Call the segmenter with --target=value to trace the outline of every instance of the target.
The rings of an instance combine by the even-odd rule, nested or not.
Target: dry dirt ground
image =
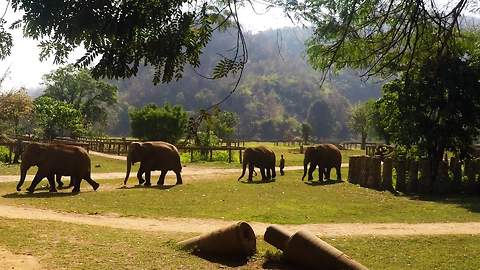
[[[37,270],[42,269],[38,261],[35,257],[28,255],[22,255],[14,254],[4,248],[0,247],[0,270]]]

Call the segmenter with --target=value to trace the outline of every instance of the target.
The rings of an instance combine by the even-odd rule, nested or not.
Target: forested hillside
[[[298,28],[284,28],[286,29],[266,31],[255,34],[245,34],[248,47],[248,63],[237,91],[225,102],[221,105],[221,109],[237,113],[240,119],[237,136],[246,139],[284,139],[300,136],[300,123],[309,123],[312,127],[314,136],[327,139],[342,139],[350,136],[345,125],[347,112],[351,104],[380,96],[380,84],[373,82],[364,83],[356,72],[350,71],[329,78],[320,90],[320,74],[312,70],[305,59],[304,42],[308,37],[308,31]],[[211,80],[203,78],[199,74],[210,75],[221,54],[227,55],[232,53],[231,48],[235,47],[235,36],[227,31],[215,35],[202,56],[201,67],[195,70],[186,66],[183,78],[178,81],[167,84],[153,85],[151,81],[153,71],[147,67],[143,68],[135,78],[113,82],[119,86],[122,103],[135,107],[142,106],[151,103],[162,105],[167,102],[184,106],[186,110],[193,111],[207,107],[223,99],[233,88],[234,78],[227,78],[219,80]],[[123,105],[119,113],[119,123],[110,131],[117,134],[128,134],[128,123],[127,106]]]

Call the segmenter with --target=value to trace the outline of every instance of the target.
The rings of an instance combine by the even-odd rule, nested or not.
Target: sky
[[[24,87],[33,92],[39,91],[41,87],[42,76],[60,67],[53,64],[53,59],[48,59],[42,62],[38,59],[40,51],[37,46],[38,41],[30,39],[24,38],[20,29],[12,32],[14,45],[11,55],[5,59],[0,61],[0,75],[3,75],[8,68],[9,74],[2,86],[3,89],[14,89]],[[257,6],[254,12],[250,7],[239,10],[239,17],[245,31],[256,32],[290,26],[294,26],[290,20],[284,16],[280,9],[271,9],[266,12],[265,7]],[[10,8],[5,17],[8,22],[12,22],[17,19],[21,18],[21,14],[15,14]],[[70,56],[69,62],[74,63],[76,59],[82,55],[82,50],[78,50]],[[0,0],[0,11],[3,11],[8,1]]]

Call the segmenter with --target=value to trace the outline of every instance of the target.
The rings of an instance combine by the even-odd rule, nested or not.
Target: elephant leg
[[[319,180],[321,183],[324,179],[324,177],[326,173],[325,170],[327,169],[319,165]]]
[[[261,177],[262,175],[262,181],[266,181],[268,179],[266,175],[266,168],[264,167],[260,167]]]
[[[71,180],[74,184],[74,188],[72,189],[72,193],[79,193],[80,191],[81,181],[82,181],[81,177],[71,175]]]
[[[267,180],[270,180],[272,178],[271,173],[271,169],[267,167],[264,169],[266,170],[266,174]]]
[[[92,179],[90,175],[89,175],[85,177],[84,178],[86,182],[90,184],[94,191],[96,191],[100,185],[95,181]]]
[[[39,172],[37,172],[31,184],[27,190],[28,193],[32,193],[34,192],[36,187],[44,177],[44,175]]]
[[[176,185],[179,185],[183,184],[183,183],[180,171],[175,171],[176,176],[177,180]]]
[[[62,175],[57,174],[55,175],[56,179],[56,182],[58,186],[59,190],[60,189],[62,188],[64,184],[61,179],[62,177]]]
[[[341,172],[341,167],[340,165],[335,168],[336,169],[337,177],[337,181],[342,181]]]
[[[325,179],[330,180],[331,178],[330,179],[331,168],[325,168]]]
[[[70,181],[68,187],[69,188],[73,187],[74,185],[74,179],[73,181],[72,177],[70,177]]]
[[[151,186],[151,171],[145,171],[145,182],[144,186]]]
[[[55,175],[53,174],[49,174],[47,177],[49,184],[50,185],[49,192],[57,192],[56,186],[55,183]]]
[[[167,170],[162,170],[158,180],[157,185],[162,186],[164,185],[165,179],[167,172]]]
[[[253,180],[254,165],[251,163],[249,163],[248,166],[249,173],[248,178],[248,182],[252,182]]]
[[[275,167],[274,165],[271,169],[272,173],[272,179],[276,178],[276,174]]]
[[[308,172],[308,181],[312,181],[313,179],[313,173],[315,170],[317,166],[316,164],[312,162],[310,165]]]
[[[137,173],[137,178],[139,182],[139,185],[143,184],[145,181],[142,176],[145,171],[144,170],[142,166],[141,165]]]

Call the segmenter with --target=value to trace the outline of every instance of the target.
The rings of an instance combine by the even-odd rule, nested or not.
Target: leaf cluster
[[[174,144],[177,143],[184,134],[187,126],[187,114],[181,106],[172,106],[167,103],[162,107],[152,104],[146,106],[142,108],[133,109],[129,113],[131,125],[132,136],[145,140],[159,140],[169,142]]]

